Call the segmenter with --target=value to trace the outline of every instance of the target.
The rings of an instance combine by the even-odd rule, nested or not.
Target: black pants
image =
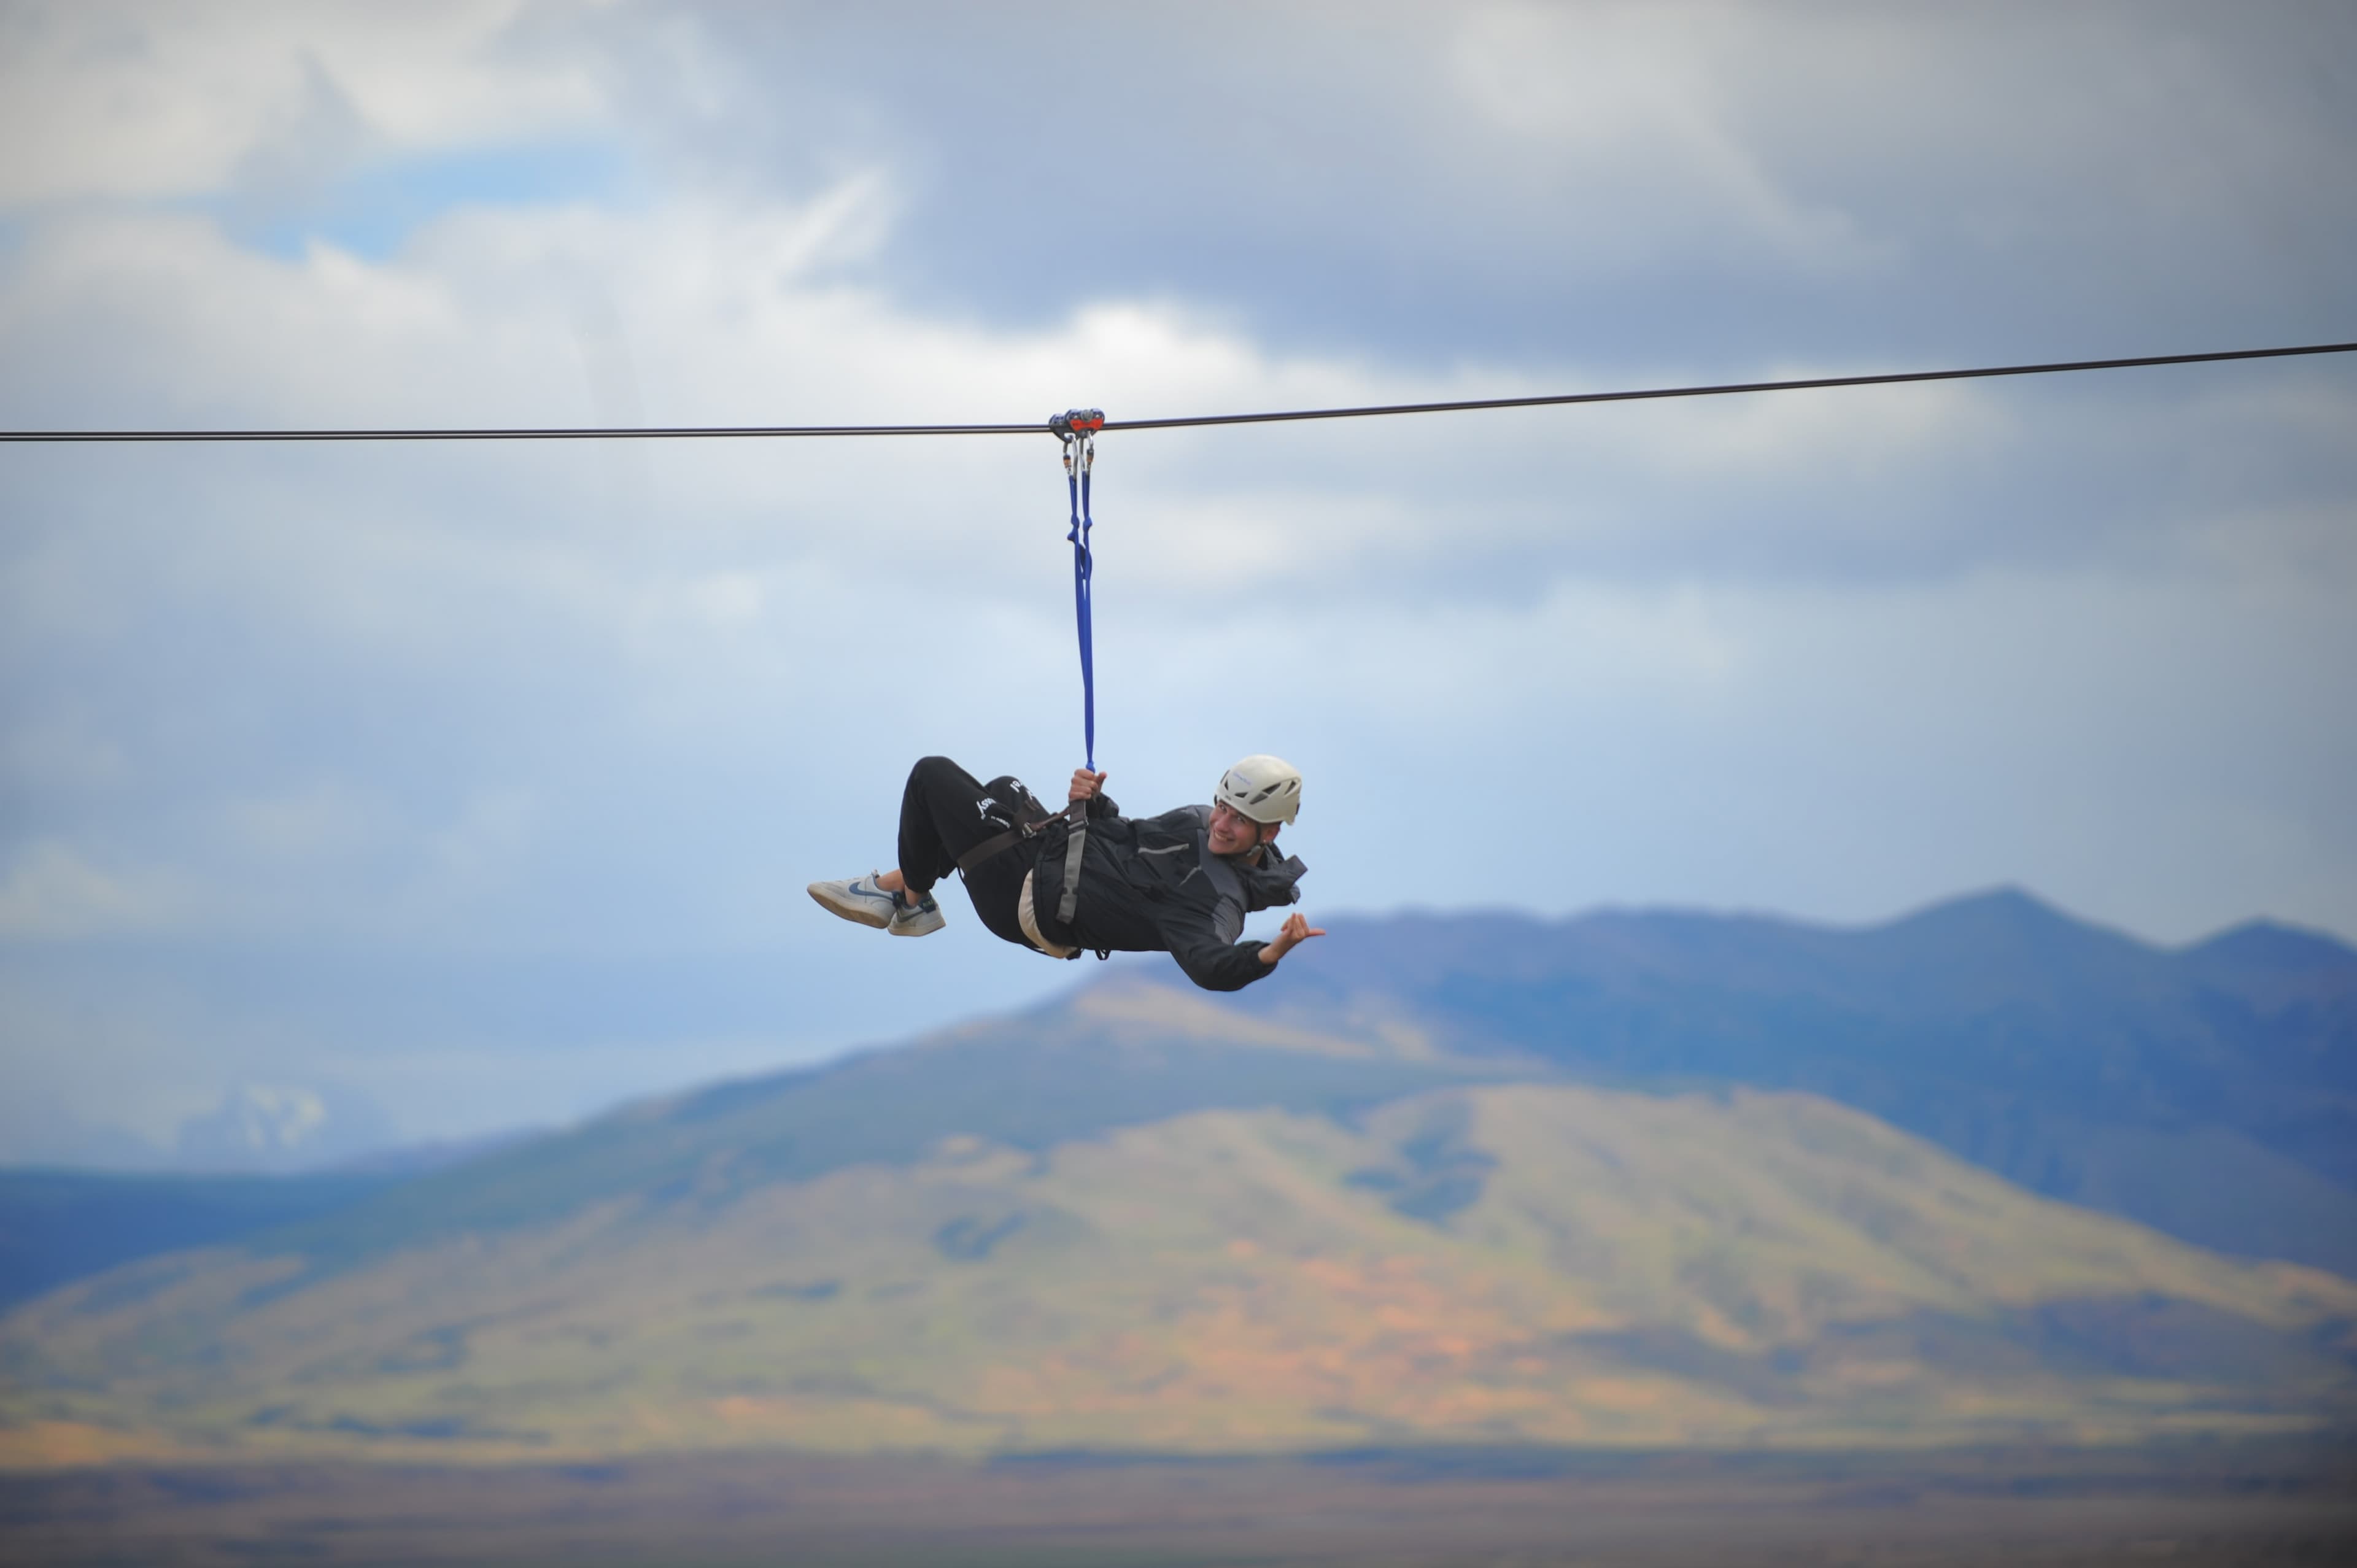
[[[925,757],[915,765],[905,786],[899,833],[899,865],[911,891],[924,894],[954,870],[959,855],[1007,829],[1017,819],[1017,802],[1030,803],[1029,790],[1018,780],[1007,775],[982,784],[947,757]],[[1003,939],[1030,948],[1020,929],[1017,911],[1024,876],[1037,865],[1037,841],[1015,846],[975,867],[965,877],[968,894],[984,926]]]

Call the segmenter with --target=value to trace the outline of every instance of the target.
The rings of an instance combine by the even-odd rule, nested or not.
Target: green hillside
[[[1657,1097],[1545,1081],[1466,1081],[1458,1067],[1231,1018],[1191,999],[1132,985],[1098,993],[1085,1006],[805,1075],[663,1102],[371,1198],[328,1227],[141,1262],[53,1293],[0,1320],[0,1457],[31,1464],[140,1452],[492,1458],[769,1445],[976,1453],[1083,1447],[1227,1452],[1430,1443],[1803,1444],[2039,1436],[2085,1441],[2309,1427],[2357,1415],[2357,1285],[2296,1265],[2233,1262],[2126,1222],[2040,1198],[1861,1113],[1803,1093]]]

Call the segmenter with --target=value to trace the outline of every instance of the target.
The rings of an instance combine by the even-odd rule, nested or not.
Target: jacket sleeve
[[[1273,972],[1274,966],[1261,962],[1259,955],[1265,943],[1254,939],[1229,944],[1221,941],[1209,918],[1198,910],[1180,908],[1168,910],[1160,922],[1173,957],[1190,981],[1203,989],[1219,992],[1236,992]]]

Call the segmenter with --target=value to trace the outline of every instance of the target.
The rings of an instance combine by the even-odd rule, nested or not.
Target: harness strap
[[[1077,824],[1085,822],[1086,801],[1074,801],[1062,811],[1051,814],[1036,822],[1019,826],[985,840],[957,858],[956,866],[961,875],[969,875],[982,865],[1022,843],[1040,836],[1052,824],[1060,820],[1071,820]]]
[[[1084,801],[1073,803],[1079,810],[1073,812],[1066,846],[1063,875],[1058,912],[1059,921],[1068,929],[1071,928],[1076,915],[1078,888],[1081,875],[1087,827]]]
[[[1020,828],[997,834],[983,842],[958,857],[955,866],[962,875],[968,875],[980,865],[1009,849],[1030,835]]]

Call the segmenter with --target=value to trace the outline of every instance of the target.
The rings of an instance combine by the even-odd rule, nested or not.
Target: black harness
[[[1042,837],[1058,822],[1070,823],[1062,883],[1059,901],[1058,920],[1069,929],[1074,919],[1087,826],[1087,800],[1072,800],[1063,811],[1042,815],[985,840],[957,858],[956,866],[963,877],[996,856]],[[1097,950],[1100,961],[1110,957],[1107,950]]]
[[[1046,814],[1035,821],[1024,822],[980,843],[959,857],[956,863],[960,875],[969,875],[982,865],[1009,850],[1039,838],[1060,821],[1071,824],[1063,880],[1059,901],[1058,920],[1069,928],[1076,912],[1079,878],[1087,822],[1087,800],[1071,801],[1063,811]]]

